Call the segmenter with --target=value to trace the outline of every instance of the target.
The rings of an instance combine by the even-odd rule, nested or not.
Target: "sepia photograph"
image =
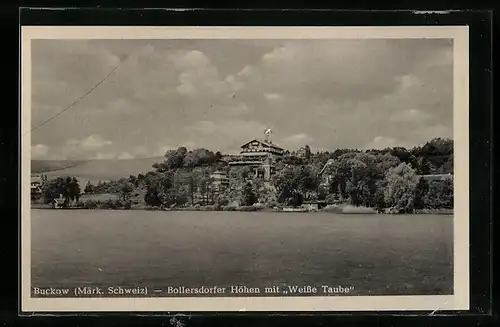
[[[22,129],[22,309],[28,311],[255,311],[465,310],[469,309],[468,211],[468,27],[331,27],[327,28],[191,27],[22,27]]]

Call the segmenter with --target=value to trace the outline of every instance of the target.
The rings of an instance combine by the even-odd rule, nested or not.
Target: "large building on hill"
[[[270,130],[266,130],[266,140],[254,139],[249,141],[242,145],[240,155],[232,157],[229,163],[231,167],[243,166],[250,167],[253,171],[256,177],[261,177],[269,181],[274,171],[274,163],[276,158],[284,155],[285,150],[273,143],[269,140]]]
[[[229,178],[225,172],[218,170],[216,171],[209,176],[212,180],[211,188],[212,186],[212,191],[216,193],[219,193],[223,191],[229,187],[230,181],[229,183]]]

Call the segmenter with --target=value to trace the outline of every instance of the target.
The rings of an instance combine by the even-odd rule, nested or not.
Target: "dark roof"
[[[267,155],[267,152],[265,148],[263,151],[251,151],[241,152],[239,156],[263,156]]]
[[[234,161],[229,163],[231,165],[258,165],[258,166],[262,165],[262,162],[260,161]]]
[[[276,149],[280,150],[284,150],[284,149],[270,142],[265,141],[257,139],[254,139],[246,143],[241,146],[242,148],[251,143],[256,141],[266,146]]]

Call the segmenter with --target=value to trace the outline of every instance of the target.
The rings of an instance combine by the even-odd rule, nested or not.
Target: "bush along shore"
[[[40,193],[32,193],[32,208],[86,209],[138,210],[232,211],[243,211],[292,212],[315,211],[351,214],[370,214],[377,213],[400,214],[453,214],[453,140],[436,138],[421,146],[408,149],[399,147],[377,150],[338,149],[333,152],[322,152],[312,153],[307,145],[296,152],[287,152],[284,156],[275,158],[273,175],[268,181],[258,177],[247,167],[232,167],[222,154],[204,149],[188,150],[182,147],[166,153],[163,161],[154,164],[151,171],[111,181],[102,181],[94,185],[88,182],[82,191],[76,176],[65,176],[46,181],[42,186]],[[224,186],[215,176],[227,176]]]
[[[124,204],[121,200],[113,203],[110,201],[101,202],[97,201],[87,201],[82,205],[56,208],[60,210],[129,210],[162,211],[224,211],[247,212],[322,212],[338,214],[405,214],[405,212],[389,209],[382,211],[378,211],[374,208],[359,206],[352,206],[348,204],[338,205],[330,205],[320,209],[313,209],[301,207],[297,208],[293,207],[282,207],[278,206],[272,207],[261,205],[243,206],[223,205],[202,205],[177,207],[151,206],[133,205],[129,203]],[[414,210],[412,214],[453,215],[453,209],[423,209],[421,210]],[[46,204],[32,204],[32,209],[54,209],[53,206]]]

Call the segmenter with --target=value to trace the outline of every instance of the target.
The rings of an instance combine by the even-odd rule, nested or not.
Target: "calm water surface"
[[[353,295],[453,294],[453,217],[426,215],[342,215],[327,213],[179,212],[56,210],[32,210],[32,286],[47,287],[74,287],[84,285],[110,285],[158,287],[181,286],[191,287],[244,285],[250,287],[262,287],[280,284],[354,286]]]

